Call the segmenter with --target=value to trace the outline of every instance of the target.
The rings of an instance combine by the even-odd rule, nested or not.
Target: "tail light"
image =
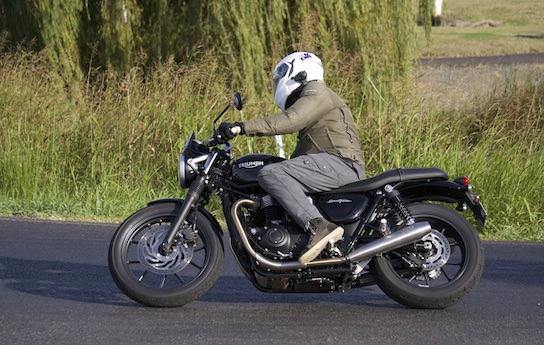
[[[469,184],[469,180],[468,177],[464,176],[462,177],[458,177],[458,178],[454,180],[454,182],[462,186],[467,187],[468,191],[471,192],[472,192],[472,185]]]
[[[460,177],[454,180],[457,184],[467,187],[469,186],[469,181],[468,177],[464,176],[462,177]]]

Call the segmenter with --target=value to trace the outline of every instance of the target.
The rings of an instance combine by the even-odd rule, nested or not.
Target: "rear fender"
[[[480,225],[484,226],[487,214],[483,206],[477,199],[475,195],[470,192],[468,187],[449,180],[444,180],[440,181],[421,182],[407,183],[403,183],[395,188],[400,192],[405,203],[410,203],[424,201],[435,201],[449,203],[464,203],[471,209]]]
[[[224,250],[224,246],[222,238],[223,234],[223,231],[219,223],[215,217],[208,211],[204,207],[198,206],[198,212],[202,214],[211,223],[212,227],[218,236],[222,245]],[[149,202],[148,205],[158,204],[165,203],[173,203],[179,205],[183,203],[184,199],[170,198],[166,198],[164,199],[160,199]]]

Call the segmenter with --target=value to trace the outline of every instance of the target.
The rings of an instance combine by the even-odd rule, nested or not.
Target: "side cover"
[[[365,195],[361,194],[333,194],[320,197],[317,201],[317,205],[318,209],[332,221],[337,224],[349,224],[361,219],[368,205],[369,201]]]

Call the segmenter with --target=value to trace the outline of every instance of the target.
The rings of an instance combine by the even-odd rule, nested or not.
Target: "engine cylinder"
[[[267,224],[273,223],[277,223],[282,221],[284,217],[284,211],[280,204],[270,195],[265,195],[261,200],[261,208],[265,215]]]

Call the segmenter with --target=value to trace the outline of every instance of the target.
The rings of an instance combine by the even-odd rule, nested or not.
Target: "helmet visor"
[[[280,80],[286,75],[289,70],[289,65],[286,63],[282,64],[276,68],[272,76],[273,82],[273,90],[275,96],[277,86],[279,81]]]

